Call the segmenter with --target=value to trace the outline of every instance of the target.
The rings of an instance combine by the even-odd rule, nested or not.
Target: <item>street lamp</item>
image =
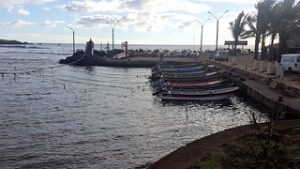
[[[67,28],[71,30],[72,30],[73,34],[73,54],[75,54],[75,33],[74,29],[70,27],[65,27]]]
[[[113,18],[113,20],[109,20],[107,17],[107,23],[111,26],[112,30],[112,50],[114,50],[114,30],[117,25],[125,16],[124,16],[120,19]]]
[[[204,51],[203,50],[203,30],[205,23],[206,23],[211,19],[208,18],[205,22],[201,23],[197,18],[196,21],[201,25],[201,29],[200,42],[200,52]]]
[[[219,21],[221,18],[222,17],[228,12],[230,11],[228,10],[226,10],[223,14],[218,17],[211,12],[209,11],[208,13],[212,15],[217,21],[216,30],[216,53],[218,49],[218,38],[219,34],[218,36],[219,32]]]

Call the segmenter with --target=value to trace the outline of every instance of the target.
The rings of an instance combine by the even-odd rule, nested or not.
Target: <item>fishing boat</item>
[[[177,88],[163,87],[159,89],[161,90],[157,90],[156,94],[169,92],[170,91],[179,93],[181,92],[185,93],[183,92],[194,92],[194,93],[210,90],[217,90],[231,87],[235,87],[236,86],[232,83],[225,83],[227,84],[217,85],[213,85],[202,88]]]
[[[192,72],[186,72],[176,73],[178,72],[174,73],[175,72],[171,73],[166,73],[162,72],[160,77],[163,78],[190,78],[197,77],[206,76],[207,72],[206,70],[200,70],[202,71]]]
[[[164,73],[156,74],[151,76],[151,80],[153,81],[161,79],[165,79],[171,81],[186,81],[201,80],[202,78],[205,79],[210,77],[214,77],[221,76],[216,72],[208,72],[205,70],[197,72],[193,72],[175,73]]]
[[[194,63],[190,63],[188,64],[180,64],[176,65],[172,64],[161,64],[153,68],[152,67],[152,72],[158,71],[157,70],[157,69],[162,68],[181,68],[186,67],[197,66],[200,64]]]
[[[172,90],[159,94],[159,96],[162,100],[173,101],[208,101],[219,100],[228,99],[234,92],[238,90],[238,87],[233,86],[235,87],[231,87],[225,88],[212,90],[200,91],[197,92],[193,91],[186,91],[188,90],[182,91],[172,91]]]
[[[171,68],[173,67],[162,67],[158,66],[158,68],[154,71],[152,71],[152,74],[157,74],[158,72],[158,74],[162,72],[195,72],[200,71],[206,67],[198,65],[192,65],[194,66],[189,66],[175,67]]]
[[[201,82],[203,81],[197,82],[167,82],[163,84],[166,86],[172,88],[206,88],[212,86],[216,86],[225,84],[228,82],[225,80],[214,80],[212,81],[207,81]]]
[[[210,67],[197,64],[189,64],[185,65],[160,65],[152,69],[151,83],[156,91],[152,94],[159,96],[162,100],[177,101],[207,101],[228,99],[238,88],[231,82],[225,78],[220,74],[218,72],[214,72],[215,69]]]
[[[178,75],[177,77],[167,76],[169,75],[165,76],[163,74],[161,78],[168,81],[198,81],[210,79],[216,78],[221,76],[216,72],[208,72],[210,73],[205,72],[207,73],[193,74],[192,74],[185,76]]]

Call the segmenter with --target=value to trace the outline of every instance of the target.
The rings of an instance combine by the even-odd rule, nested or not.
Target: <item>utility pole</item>
[[[216,26],[216,53],[218,50],[218,43],[219,29],[219,20],[228,12],[230,11],[228,10],[226,10],[223,14],[218,17],[211,12],[209,11],[208,13],[212,15],[216,20],[217,21]]]
[[[205,22],[201,23],[197,18],[196,20],[201,26],[200,43],[200,52],[203,52],[203,33],[204,25],[211,19],[208,18]]]
[[[75,54],[75,33],[74,29],[70,27],[65,27],[67,28],[71,30],[72,30],[73,34],[73,54]]]

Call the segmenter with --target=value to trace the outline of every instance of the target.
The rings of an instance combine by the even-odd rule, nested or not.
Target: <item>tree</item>
[[[281,58],[281,54],[283,54],[287,52],[287,48],[288,32],[294,28],[297,24],[297,19],[299,22],[299,8],[300,4],[298,1],[298,4],[294,6],[295,0],[284,0],[282,3],[281,1],[280,16],[281,23],[279,27],[279,37],[280,53],[280,57],[277,59],[280,60]]]
[[[272,12],[271,10],[273,5],[275,1],[273,0],[265,0],[258,3],[256,7],[258,11],[257,18],[257,28],[261,35],[261,43],[262,41],[261,48],[261,55],[262,59],[266,58],[267,51],[265,45],[265,40],[268,35],[267,33],[268,33],[270,23],[270,19],[272,16]]]
[[[257,18],[258,17],[254,16],[248,15],[246,21],[246,23],[249,29],[244,31],[245,32],[241,34],[241,38],[244,39],[252,37],[255,37],[255,41],[254,56],[254,60],[257,60],[258,58],[258,51],[260,40],[260,33],[257,28],[257,24],[256,25],[255,27],[255,23],[257,23]]]
[[[268,34],[267,35],[269,28],[269,23],[270,23],[269,19],[271,16],[271,8],[274,3],[274,0],[263,0],[265,1],[260,1],[256,4],[257,14],[254,16],[248,16],[246,22],[248,26],[249,29],[244,32],[241,36],[243,38],[255,37],[255,41],[254,58],[256,60],[265,58],[266,54],[265,43],[265,39]],[[258,58],[258,53],[260,41],[262,43],[261,48],[261,58]]]
[[[273,61],[273,60],[278,58],[274,57],[277,55],[275,51],[274,50],[274,41],[276,37],[279,32],[279,28],[281,23],[280,14],[281,3],[276,3],[271,9],[271,18],[268,20],[270,21],[269,30],[271,36],[270,49],[269,61]]]
[[[234,53],[236,56],[237,52],[236,51],[239,38],[245,31],[245,26],[247,22],[246,23],[247,19],[247,15],[244,14],[244,11],[242,11],[235,20],[234,22],[230,22],[229,25],[230,23],[230,29],[231,29],[234,40]]]

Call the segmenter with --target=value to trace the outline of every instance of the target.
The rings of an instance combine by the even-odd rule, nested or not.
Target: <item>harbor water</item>
[[[267,120],[266,115],[242,98],[234,95],[229,101],[198,103],[164,103],[152,95],[152,89],[148,79],[151,70],[143,68],[77,67],[79,66],[58,65],[59,60],[72,54],[72,44],[41,44],[37,45],[0,45],[0,72],[3,73],[0,78],[0,169],[21,168],[94,168],[110,169],[117,168],[143,168],[178,148],[192,141],[222,130],[251,123],[251,115],[253,112],[260,122]]]

